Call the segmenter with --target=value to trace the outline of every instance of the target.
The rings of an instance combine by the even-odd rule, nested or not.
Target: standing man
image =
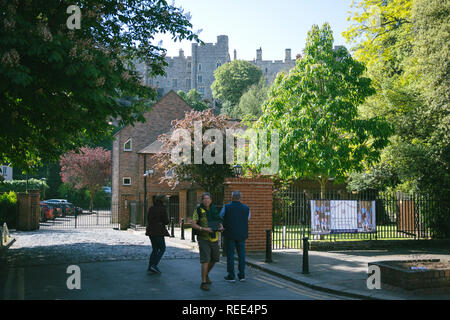
[[[215,206],[213,205],[210,193],[204,192],[201,197],[201,204],[196,209],[193,214],[192,228],[193,228],[199,231],[198,237],[198,242],[200,255],[201,271],[202,282],[200,288],[207,291],[209,290],[209,285],[212,283],[209,277],[209,273],[215,264],[215,263],[220,261],[220,253],[218,232],[223,230],[219,213]]]
[[[245,281],[245,241],[248,237],[248,222],[250,218],[250,208],[240,202],[242,196],[240,191],[232,191],[232,201],[224,206],[220,215],[223,221],[224,233],[227,256],[227,270],[228,274],[225,278],[226,281],[235,282],[234,261],[234,250],[237,249],[239,274],[238,275],[239,281]]]

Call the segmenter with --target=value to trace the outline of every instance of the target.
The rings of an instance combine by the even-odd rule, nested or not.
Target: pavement
[[[450,261],[450,248],[426,248],[422,249],[397,249],[375,250],[340,250],[323,252],[319,251],[309,251],[309,274],[302,274],[303,254],[299,249],[276,250],[272,251],[272,263],[265,262],[266,256],[265,252],[257,252],[247,253],[246,258],[247,265],[261,270],[289,281],[317,290],[350,298],[365,299],[398,300],[450,300],[450,291],[443,292],[442,290],[410,291],[388,285],[382,284],[381,289],[368,289],[367,285],[368,271],[368,263],[372,262],[394,260],[409,260],[440,259],[444,261]],[[175,228],[175,238],[167,238],[174,243],[187,243],[195,249],[196,243],[190,243],[191,236],[190,232],[185,233],[186,240],[179,240],[181,231]]]

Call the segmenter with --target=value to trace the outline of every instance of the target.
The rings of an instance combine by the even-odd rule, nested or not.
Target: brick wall
[[[266,229],[272,229],[272,180],[269,178],[249,179],[241,178],[231,178],[225,180],[224,199],[224,203],[227,203],[231,201],[231,193],[235,190],[239,190],[242,194],[241,202],[249,206],[251,213],[251,218],[249,222],[249,237],[246,243],[246,251],[264,251],[266,247]]]

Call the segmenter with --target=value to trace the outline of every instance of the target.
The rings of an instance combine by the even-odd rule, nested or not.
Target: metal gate
[[[92,210],[79,208],[70,209],[64,208],[52,208],[51,212],[49,212],[40,208],[40,224],[39,222],[40,229],[60,229],[83,228],[119,228],[119,204],[113,204],[108,208],[96,208]]]

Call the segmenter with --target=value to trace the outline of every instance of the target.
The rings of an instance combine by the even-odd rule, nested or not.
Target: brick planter
[[[447,261],[442,261],[438,259],[432,259],[428,260],[417,260],[395,261],[388,261],[369,263],[369,266],[374,265],[380,267],[381,277],[381,283],[390,285],[408,290],[436,289],[450,291],[450,263]],[[427,270],[411,270],[410,267],[418,264],[426,266]]]

